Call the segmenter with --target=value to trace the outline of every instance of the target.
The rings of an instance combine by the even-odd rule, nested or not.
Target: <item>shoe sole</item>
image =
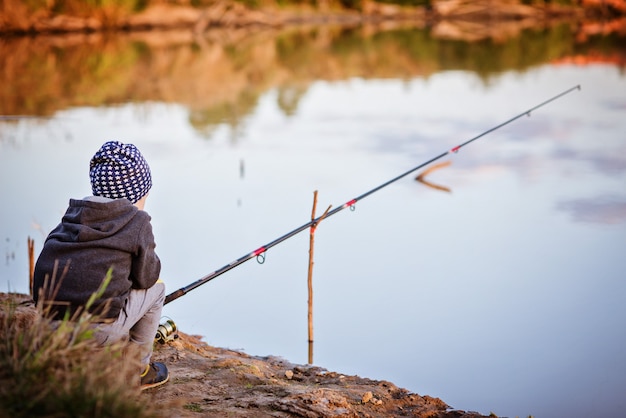
[[[162,381],[149,384],[142,385],[141,387],[141,391],[148,389],[154,388],[162,385],[168,382],[169,380],[169,376],[168,374],[167,378]]]

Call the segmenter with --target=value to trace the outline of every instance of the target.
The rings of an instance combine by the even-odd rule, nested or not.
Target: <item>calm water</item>
[[[105,140],[116,139],[137,144],[149,160],[155,184],[145,209],[152,215],[164,277],[171,292],[190,283],[309,221],[314,191],[318,191],[318,215],[329,205],[335,207],[579,83],[582,88],[442,159],[451,165],[428,174],[427,180],[450,190],[442,191],[414,181],[414,173],[322,222],[316,233],[314,280],[314,364],[334,371],[390,381],[413,392],[439,397],[454,408],[514,417],[619,417],[626,408],[626,141],[626,74],[611,65],[572,66],[543,64],[523,71],[505,70],[487,82],[468,71],[439,71],[427,77],[317,81],[309,86],[291,111],[285,112],[283,91],[269,89],[235,129],[227,123],[216,124],[209,133],[193,128],[194,116],[186,106],[159,102],[95,107],[73,107],[56,112],[51,119],[0,123],[0,230],[4,259],[0,267],[0,291],[28,292],[26,237],[33,237],[38,252],[48,231],[60,220],[69,199],[89,195],[88,160]],[[184,332],[203,335],[208,344],[242,350],[253,355],[276,355],[298,364],[307,363],[307,298],[308,232],[304,232],[269,250],[264,264],[249,261],[166,306],[164,315],[175,320]]]

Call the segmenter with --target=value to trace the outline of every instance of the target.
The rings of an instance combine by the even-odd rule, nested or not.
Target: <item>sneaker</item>
[[[169,379],[169,373],[167,368],[165,364],[158,362],[153,362],[146,366],[145,371],[141,375],[141,390],[143,390],[159,386],[166,383]]]

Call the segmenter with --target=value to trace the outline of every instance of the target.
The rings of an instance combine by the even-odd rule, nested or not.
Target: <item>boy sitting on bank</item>
[[[150,362],[155,338],[165,297],[165,286],[159,279],[161,264],[156,252],[150,217],[143,209],[152,184],[150,168],[141,153],[134,145],[111,141],[105,143],[91,159],[89,172],[93,195],[80,200],[70,199],[68,208],[60,223],[48,236],[35,265],[33,287],[33,296],[36,302],[42,297],[54,319],[61,319],[67,314],[71,315],[84,308],[91,295],[98,291],[110,270],[111,280],[101,297],[89,308],[99,318],[95,328],[95,339],[103,345],[126,339],[138,346],[142,363],[141,390],[167,383],[170,376],[164,363]],[[54,271],[59,277],[53,277]]]

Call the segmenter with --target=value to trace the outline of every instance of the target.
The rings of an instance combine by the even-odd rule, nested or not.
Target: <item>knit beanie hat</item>
[[[126,198],[134,204],[147,194],[152,186],[151,174],[149,166],[138,149],[133,144],[126,144],[116,141],[109,141],[102,146],[91,159],[89,172],[93,195],[114,199],[119,198]]]

